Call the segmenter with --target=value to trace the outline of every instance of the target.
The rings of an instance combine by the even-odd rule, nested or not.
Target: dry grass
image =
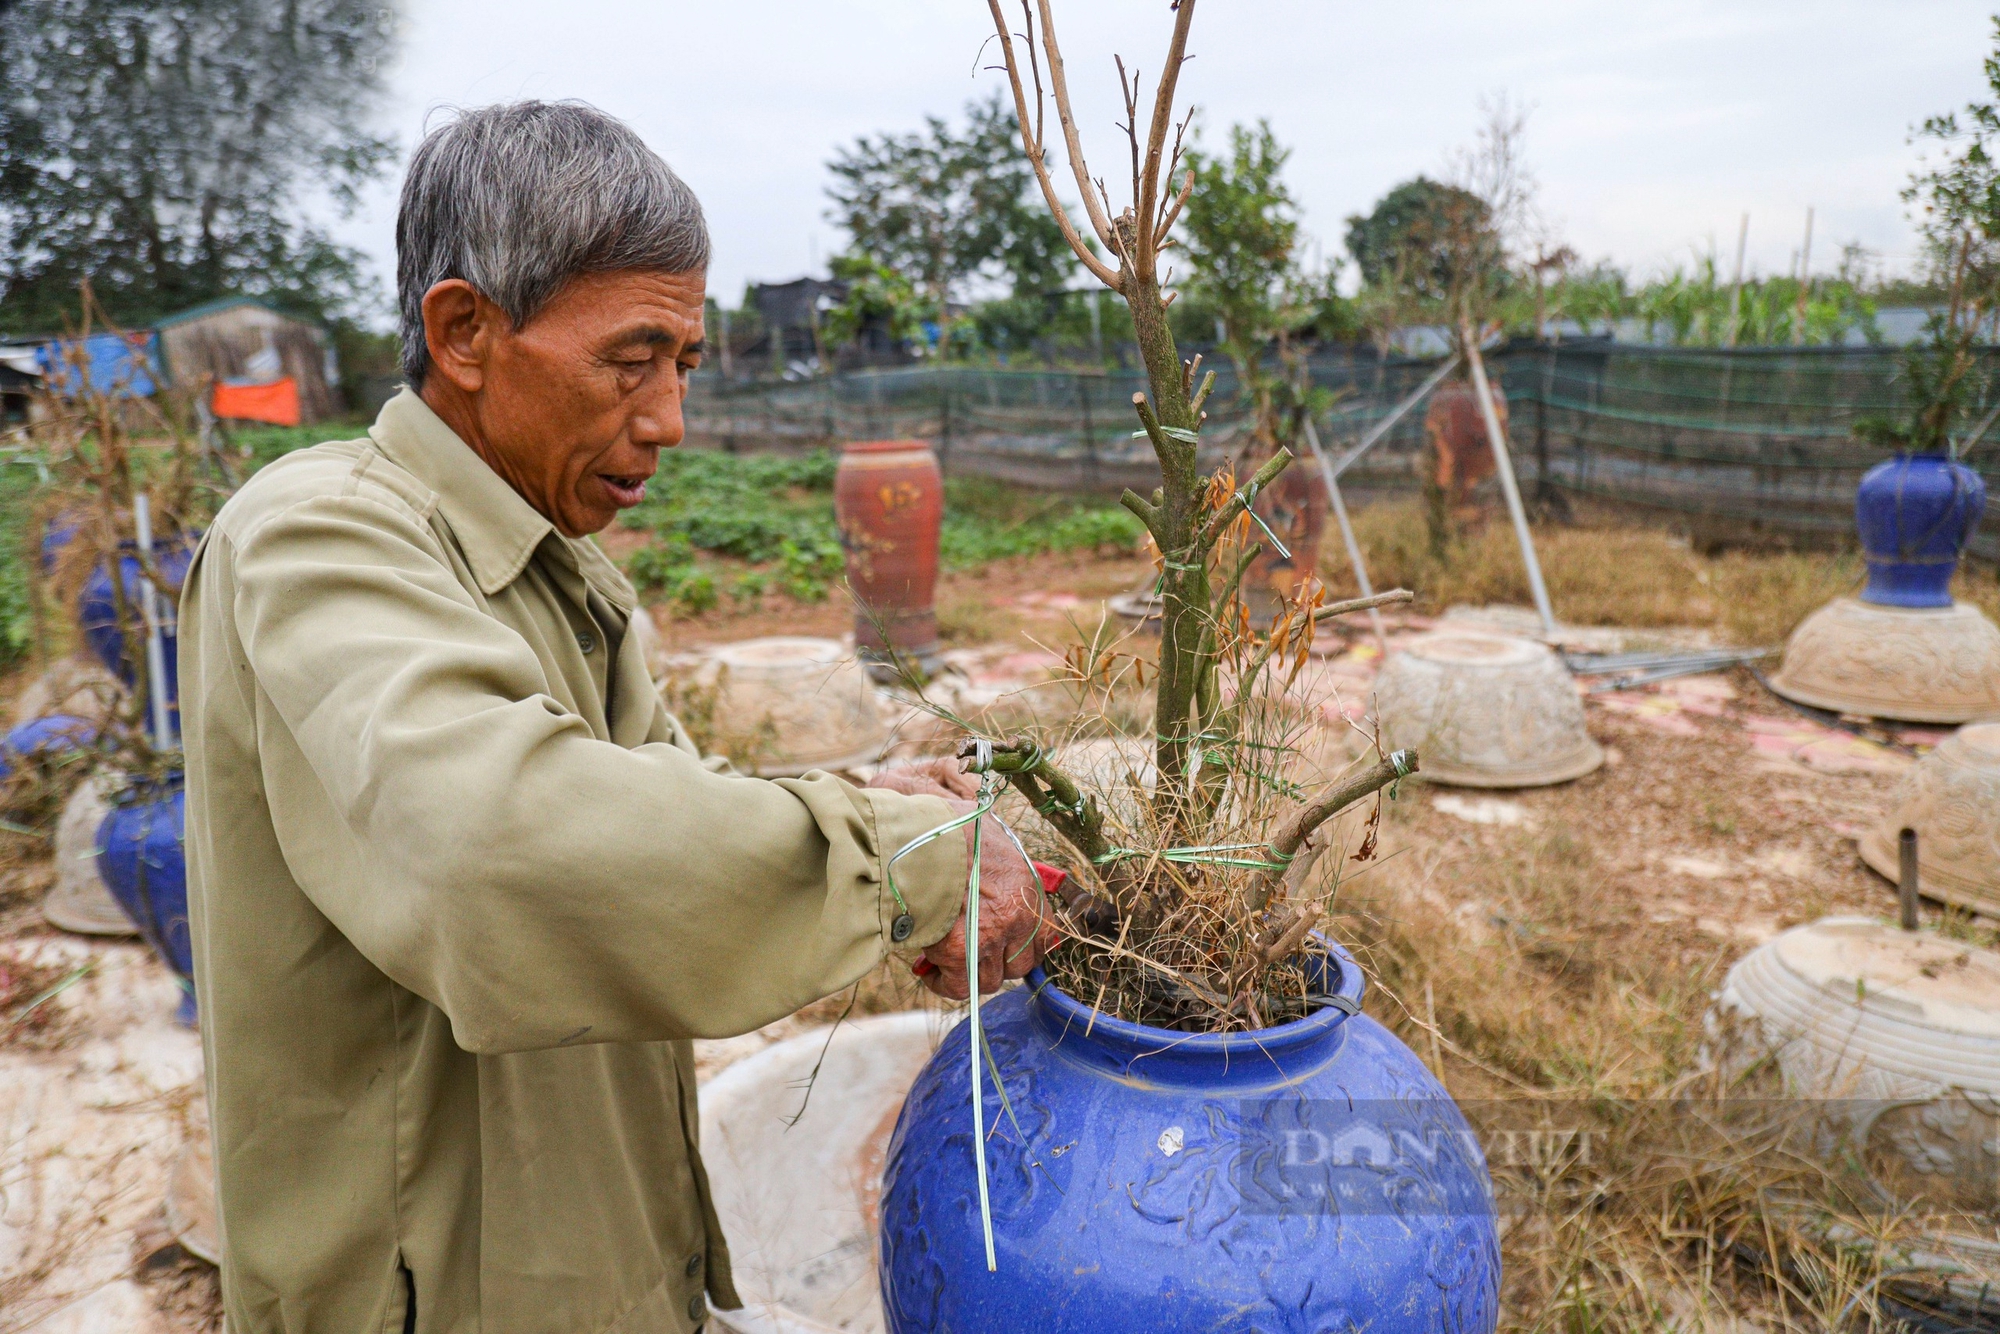
[[[1774,1103],[1768,1070],[1725,1084],[1702,1060],[1709,998],[1742,946],[1736,928],[1755,918],[1779,927],[1834,911],[1879,910],[1887,892],[1856,866],[1851,847],[1823,829],[1826,807],[1800,809],[1801,786],[1834,794],[1842,784],[1752,769],[1718,722],[1705,739],[1669,737],[1598,719],[1624,757],[1619,765],[1560,788],[1510,795],[1530,812],[1518,827],[1471,826],[1440,813],[1424,795],[1390,807],[1382,868],[1346,888],[1334,930],[1370,970],[1368,1009],[1431,1061],[1483,1133],[1503,1207],[1503,1329],[1511,1331],[1830,1330],[1845,1311],[1849,1329],[1864,1328],[1884,1287],[1887,1248],[1829,1245],[1823,1222],[1833,1217],[1882,1244],[1921,1230],[1923,1219],[1875,1217],[1853,1208],[1853,1185],[1799,1151]],[[1776,885],[1761,873],[1725,882],[1676,881],[1659,865],[1665,854],[1697,849],[1740,866],[1779,843],[1798,850],[1798,877]],[[1582,1137],[1507,1135],[1527,1126],[1586,1132]]]
[[[1733,550],[1705,556],[1668,528],[1634,525],[1628,518],[1584,514],[1575,525],[1540,525],[1534,535],[1553,605],[1566,622],[1581,625],[1708,627],[1730,643],[1777,646],[1805,616],[1831,598],[1857,589],[1866,575],[1858,553]],[[1456,604],[1529,603],[1530,595],[1514,534],[1502,516],[1484,515],[1460,521],[1441,555],[1433,551],[1419,501],[1379,502],[1357,511],[1353,520],[1377,587],[1407,586],[1418,593],[1420,609],[1434,613]],[[1991,569],[1964,568],[1954,587],[1955,595],[2000,617],[2000,585]],[[1357,591],[1337,533],[1328,532],[1319,567],[1339,597]]]
[[[72,1025],[64,1008],[49,1002],[84,974],[81,968],[41,964],[0,955],[0,1047],[30,1050],[51,1050],[63,1044]]]

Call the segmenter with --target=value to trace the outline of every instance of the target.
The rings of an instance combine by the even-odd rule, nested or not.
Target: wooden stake
[[[1899,832],[1899,852],[1900,864],[1899,893],[1900,925],[1903,930],[1916,931],[1920,925],[1918,838],[1915,829],[1905,828]]]

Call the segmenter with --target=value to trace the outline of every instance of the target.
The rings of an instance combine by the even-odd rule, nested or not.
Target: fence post
[[[1085,484],[1086,489],[1093,491],[1097,490],[1100,481],[1099,464],[1089,389],[1090,377],[1078,374],[1075,379],[1082,415],[1083,429]]]
[[[1553,384],[1557,353],[1554,347],[1545,345],[1541,388],[1537,397],[1536,452],[1538,473],[1535,494],[1538,510],[1544,518],[1552,516],[1566,523],[1570,516],[1569,508],[1552,481],[1548,444],[1547,417],[1549,401],[1553,393]]]

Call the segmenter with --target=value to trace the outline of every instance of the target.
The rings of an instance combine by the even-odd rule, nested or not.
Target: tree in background
[[[908,277],[866,255],[835,255],[830,264],[831,278],[848,285],[844,302],[828,312],[822,327],[825,340],[831,348],[845,347],[876,331],[894,344],[906,343],[920,336],[924,303]]]
[[[53,331],[75,306],[77,283],[88,277],[108,312],[137,324],[222,295],[244,293],[319,319],[352,313],[373,302],[358,256],[300,217],[300,206],[323,194],[342,209],[391,162],[393,146],[362,123],[381,86],[379,70],[393,48],[391,19],[378,0],[20,0],[0,8],[0,45],[7,73],[0,95],[0,328]]]
[[[1212,308],[1221,320],[1230,355],[1241,363],[1277,332],[1281,314],[1296,280],[1294,254],[1301,234],[1297,203],[1281,176],[1291,151],[1279,144],[1266,120],[1254,127],[1232,126],[1227,153],[1209,154],[1196,145],[1186,156],[1196,182],[1185,216],[1186,250],[1194,273],[1181,285],[1187,296]]]
[[[1902,372],[1906,409],[1899,417],[1870,419],[1857,424],[1857,435],[1898,451],[1957,454],[1962,446],[1953,435],[1968,414],[1984,406],[1991,379],[1981,355],[1981,344],[1993,339],[1996,316],[2000,316],[2000,17],[1993,21],[1995,49],[1982,64],[1992,100],[1971,102],[1960,111],[1928,117],[1914,135],[1933,149],[1901,195],[1915,209],[1933,284],[1945,292],[1945,305],[1927,317],[1924,338],[1906,351]],[[1990,418],[1969,434],[1983,437]]]
[[[1344,240],[1365,288],[1399,288],[1422,300],[1441,304],[1449,288],[1454,258],[1442,245],[1459,225],[1485,236],[1489,220],[1485,203],[1467,191],[1420,175],[1393,188],[1368,214],[1349,216]]]
[[[1312,323],[1330,286],[1303,272],[1296,255],[1301,233],[1297,202],[1281,176],[1291,151],[1279,144],[1266,120],[1254,127],[1232,126],[1227,153],[1210,154],[1194,146],[1185,159],[1195,182],[1184,213],[1185,247],[1193,272],[1181,286],[1188,299],[1214,312],[1223,332],[1223,348],[1237,370],[1240,396],[1251,406],[1254,436],[1248,456],[1260,459],[1291,443],[1299,412],[1305,408],[1302,367],[1295,365],[1293,332]],[[1276,345],[1279,368],[1268,365],[1266,352]]]
[[[850,255],[907,278],[924,296],[940,331],[940,356],[949,351],[950,307],[979,283],[1007,282],[1016,299],[1060,292],[1076,264],[1049,210],[1032,197],[1034,178],[1015,147],[1019,130],[1013,112],[997,97],[967,105],[965,130],[957,132],[942,119],[929,117],[925,132],[860,138],[828,164],[836,182],[827,191],[835,206],[828,217],[850,233]]]

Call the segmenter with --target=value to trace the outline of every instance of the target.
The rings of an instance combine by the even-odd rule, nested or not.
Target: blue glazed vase
[[[1948,589],[1962,550],[1974,532],[1985,503],[1985,483],[1976,471],[1941,454],[1904,455],[1875,465],[1861,478],[1856,497],[1856,525],[1866,556],[1869,575],[1861,600],[1879,605],[1910,608],[1946,608],[1953,603]]]
[[[1477,1142],[1450,1096],[1406,1046],[1358,1009],[1364,982],[1352,958],[1335,947],[1324,968],[1329,1002],[1305,1019],[1252,1033],[1191,1035],[1099,1016],[1055,988],[1040,970],[980,1010],[992,1058],[1006,1089],[1005,1105],[987,1077],[983,1111],[997,1272],[987,1272],[975,1174],[967,1024],[953,1029],[914,1083],[888,1150],[880,1216],[880,1272],[887,1327],[896,1334],[1033,1330],[1038,1334],[1195,1330],[1226,1334],[1439,1331],[1482,1334],[1497,1324],[1500,1265],[1490,1180]]]
[[[0,780],[11,776],[17,768],[36,759],[61,757],[70,752],[87,749],[96,744],[99,732],[95,724],[82,718],[63,714],[50,714],[19,725],[10,730],[0,742]]]
[[[144,669],[144,645],[127,648],[116,612],[108,566],[101,562],[89,575],[78,595],[78,624],[91,651],[129,688],[133,688]],[[196,548],[197,535],[160,540],[153,555],[161,575],[175,588],[184,582]],[[174,597],[163,595],[161,601],[166,697],[171,708],[178,708],[176,605]],[[135,544],[127,542],[119,561],[122,591],[136,625],[142,576]]]
[[[187,1027],[197,1026],[184,847],[184,783],[179,773],[164,784],[135,786],[117,794],[95,837],[100,875],[121,907],[182,985],[183,995],[176,1018]]]

